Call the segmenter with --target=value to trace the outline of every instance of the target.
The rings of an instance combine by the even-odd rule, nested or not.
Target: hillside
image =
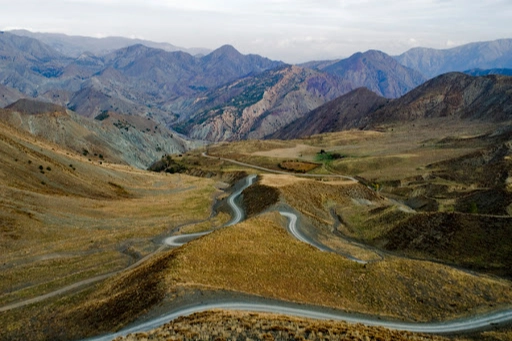
[[[432,78],[441,74],[449,72],[461,71],[478,68],[482,69],[505,68],[512,68],[512,39],[503,39],[494,41],[471,43],[453,48],[442,50],[426,48],[414,48],[396,57],[397,62],[405,66],[420,71],[426,78]]]
[[[197,139],[205,139],[211,141],[250,139],[262,138],[285,126],[318,106],[351,90],[351,84],[324,73],[294,66],[287,66],[274,70],[268,71],[260,75],[247,77],[207,93],[193,104],[193,111],[198,113],[182,124],[180,130]]]
[[[268,137],[282,139],[291,139],[300,138],[322,133],[332,132],[346,130],[359,127],[361,122],[370,114],[379,108],[387,104],[389,100],[379,96],[366,88],[359,88],[347,94],[339,97],[321,106],[277,131]]]
[[[2,108],[24,97],[20,92],[14,89],[5,86],[1,84],[0,85],[0,108]]]
[[[366,127],[375,127],[379,125],[413,120],[422,118],[451,117],[466,120],[479,120],[489,122],[498,122],[512,119],[512,77],[494,75],[481,77],[474,77],[459,73],[449,73],[435,78],[418,87],[399,99],[391,102],[386,106],[370,115]]]
[[[154,121],[135,116],[129,116],[106,112],[96,119],[85,118],[56,105],[49,103],[43,103],[31,100],[21,100],[0,111],[0,120],[35,136],[55,143],[67,149],[72,150],[98,162],[103,161],[126,164],[145,169],[152,163],[165,154],[181,153],[197,145],[162,126]]]

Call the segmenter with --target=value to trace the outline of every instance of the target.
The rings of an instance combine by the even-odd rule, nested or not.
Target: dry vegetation
[[[36,335],[30,334],[30,339],[60,339],[85,337],[117,328],[131,321],[169,294],[172,298],[179,288],[193,288],[209,290],[224,289],[272,298],[332,307],[340,309],[408,320],[438,320],[480,312],[509,304],[512,298],[512,289],[510,282],[474,275],[435,263],[391,258],[364,266],[347,260],[333,253],[322,252],[296,240],[282,228],[282,219],[276,212],[230,227],[222,229],[190,243],[179,249],[161,255],[135,269],[119,275],[99,286],[97,290],[47,305],[42,309],[32,307],[23,313],[15,311],[4,314],[3,325],[0,332],[1,339],[18,339],[28,335],[27,325],[41,333]]]
[[[338,160],[326,160],[314,172],[346,173],[360,176],[363,182],[382,192],[348,181],[315,181],[284,175],[265,175],[260,183],[243,192],[250,220],[215,232],[171,252],[160,254],[139,266],[78,293],[4,313],[0,322],[0,339],[31,339],[35,340],[80,338],[121,327],[182,289],[226,290],[413,321],[439,320],[488,310],[512,303],[512,284],[505,280],[472,274],[433,262],[387,256],[382,260],[370,251],[333,236],[335,232],[410,256],[440,260],[499,274],[511,267],[510,218],[481,215],[416,214],[385,198],[424,200],[430,210],[448,211],[461,207],[472,209],[474,200],[487,213],[497,213],[483,205],[496,193],[494,188],[476,188],[488,185],[490,177],[477,174],[502,174],[510,165],[510,155],[502,155],[497,167],[482,166],[473,179],[465,174],[470,168],[464,155],[472,152],[471,162],[479,160],[474,151],[488,146],[492,142],[478,138],[489,126],[475,124],[458,128],[458,138],[444,139],[455,131],[448,125],[431,126],[418,122],[413,125],[373,132],[355,131],[322,135],[299,141],[247,141],[210,147],[209,154],[238,160],[274,169],[292,157],[304,164],[313,160],[320,149],[348,156]],[[244,168],[219,159],[203,158],[198,150],[172,159],[198,177],[151,173],[95,161],[34,139],[0,124],[0,250],[2,257],[0,284],[0,305],[39,295],[93,276],[122,269],[159,248],[156,241],[175,227],[190,222],[201,222],[183,227],[181,233],[197,232],[219,227],[230,218],[224,213],[208,221],[213,197],[218,191],[212,178],[229,182],[245,176]],[[237,336],[278,338],[286,334],[305,338],[319,335],[324,329],[357,338],[405,339],[405,334],[370,328],[272,317],[225,313],[215,314],[206,313],[193,316],[194,322],[182,319],[155,334],[176,331],[200,338],[206,325],[220,324],[218,336],[223,338],[228,326]],[[296,240],[284,229],[285,219],[276,213],[256,215],[281,200],[294,208],[313,223],[319,240],[335,249],[343,249],[360,258],[377,261],[363,266],[333,253],[323,252]],[[485,332],[481,337],[490,340],[510,339],[510,332]],[[511,187],[500,177],[499,189],[509,200]],[[243,321],[260,320],[260,329],[245,329]],[[503,216],[511,210],[507,203],[498,209]],[[478,185],[463,184],[469,179]],[[455,164],[446,161],[457,157]],[[457,198],[463,192],[465,201]],[[424,336],[407,334],[408,338]],[[452,171],[457,177],[447,177]]]
[[[435,263],[391,258],[364,266],[347,260],[335,254],[323,252],[295,240],[276,222],[282,219],[275,213],[264,217],[251,219],[234,227],[225,228],[188,244],[176,251],[176,257],[171,260],[171,269],[166,276],[169,287],[184,286],[227,289],[274,298],[334,307],[348,310],[412,320],[438,320],[487,309],[491,306],[506,304],[512,299],[512,288],[509,282],[473,275]],[[229,245],[222,242],[230,239]],[[218,245],[224,245],[221,252]]]
[[[433,341],[450,340],[444,337],[389,330],[382,328],[348,324],[344,322],[322,321],[268,314],[260,314],[241,312],[214,311],[210,312],[197,313],[187,317],[180,318],[150,332],[134,334],[119,338],[118,341],[159,340],[226,340],[230,339],[243,340],[339,340],[365,341],[367,340],[398,341],[402,340],[423,341],[429,340]]]
[[[104,162],[93,164],[85,156],[76,154],[44,141],[36,141],[31,137],[4,125],[0,125],[0,237],[0,251],[2,255],[0,285],[0,306],[49,292],[80,280],[122,269],[160,247],[152,240],[157,236],[166,234],[175,226],[188,222],[207,218],[210,213],[212,197],[216,191],[213,181],[181,175],[174,176],[156,174]]]

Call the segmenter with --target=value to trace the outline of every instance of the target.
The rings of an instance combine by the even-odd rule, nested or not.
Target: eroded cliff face
[[[351,85],[332,76],[309,69],[296,66],[289,66],[278,70],[267,72],[265,77],[260,77],[244,85],[246,88],[257,87],[255,83],[268,82],[269,77],[275,80],[269,87],[262,89],[260,93],[253,95],[259,98],[249,105],[243,101],[233,99],[227,102],[233,104],[207,110],[201,115],[196,116],[194,120],[195,124],[191,127],[189,135],[193,138],[214,141],[264,138],[285,126],[319,106],[351,90]]]

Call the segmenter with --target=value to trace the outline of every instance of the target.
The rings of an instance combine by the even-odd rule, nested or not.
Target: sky
[[[183,47],[201,47],[213,49],[229,43],[244,54],[254,53],[289,63],[342,58],[371,49],[381,50],[391,55],[397,55],[413,47],[448,48],[476,41],[485,41],[512,37],[512,0],[338,0],[141,0],[0,0],[0,30],[22,28],[37,32],[49,32],[98,37],[121,36],[164,42]]]

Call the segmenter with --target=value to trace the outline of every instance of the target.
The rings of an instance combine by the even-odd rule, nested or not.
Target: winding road
[[[291,316],[324,320],[344,321],[350,323],[359,323],[370,326],[378,326],[391,329],[422,333],[439,334],[451,334],[476,331],[486,329],[512,321],[512,309],[500,311],[473,317],[442,322],[424,323],[417,323],[381,320],[370,317],[358,316],[326,308],[312,306],[310,307],[291,303],[270,301],[268,303],[244,301],[198,302],[187,307],[181,308],[165,315],[113,334],[106,335],[88,340],[89,341],[109,341],[128,334],[152,330],[179,317],[186,316],[195,313],[216,309],[281,314]]]
[[[291,212],[279,211],[280,215],[287,217],[289,220],[288,229],[293,236],[297,239],[314,247],[322,251],[331,252],[338,254],[350,260],[360,264],[366,264],[369,262],[364,260],[354,257],[349,254],[340,252],[332,249],[313,240],[309,239],[305,236],[301,234],[297,227],[297,223],[298,219],[297,215]]]
[[[252,185],[257,176],[255,175],[250,175],[245,178],[245,182],[243,186],[239,189],[230,195],[228,199],[228,205],[232,208],[233,212],[233,218],[224,226],[230,226],[234,225],[238,223],[243,220],[244,214],[242,209],[237,205],[235,201],[241,194],[245,189]],[[207,231],[198,233],[178,235],[169,237],[164,240],[164,244],[174,247],[178,247],[183,245],[192,240],[210,233],[214,231]]]

